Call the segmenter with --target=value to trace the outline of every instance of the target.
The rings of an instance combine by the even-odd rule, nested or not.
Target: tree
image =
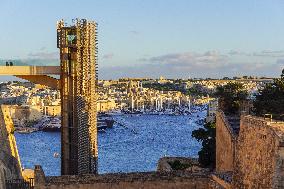
[[[216,164],[215,160],[216,152],[216,127],[215,123],[207,122],[209,123],[205,123],[204,128],[200,128],[196,130],[192,131],[192,137],[196,138],[198,140],[196,141],[202,142],[202,147],[200,151],[198,152],[199,158],[199,162],[202,167],[206,167],[214,169]]]
[[[272,82],[274,83],[266,84],[266,85],[259,93],[256,97],[254,104],[253,112],[257,115],[259,116],[263,116],[265,114],[272,114],[273,118],[276,119],[283,119],[284,109],[284,68],[282,71],[281,77],[280,79],[276,79]]]
[[[233,114],[238,114],[240,107],[241,102],[247,99],[248,94],[246,90],[244,88],[243,84],[239,83],[234,83],[230,82],[226,85],[217,87],[215,95],[219,98],[219,107],[224,113],[232,115]]]

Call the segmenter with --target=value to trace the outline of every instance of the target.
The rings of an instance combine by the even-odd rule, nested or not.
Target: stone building
[[[207,111],[206,122],[215,122],[217,110],[218,110],[218,99],[213,99],[209,101],[208,107]]]
[[[59,105],[46,105],[48,106],[44,106],[43,109],[43,115],[50,116],[61,116],[61,106]]]
[[[100,112],[107,112],[111,110],[114,110],[116,108],[116,104],[114,100],[112,99],[109,99],[105,100],[98,100],[97,103],[97,111]]]

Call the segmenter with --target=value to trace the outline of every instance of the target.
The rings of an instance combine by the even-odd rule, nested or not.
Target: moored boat
[[[110,115],[106,114],[98,114],[97,121],[97,127],[98,131],[104,130],[108,128],[112,128],[114,123],[114,121],[112,117]],[[43,125],[40,129],[41,130],[45,132],[60,132],[61,128],[61,119],[56,117],[51,119]]]

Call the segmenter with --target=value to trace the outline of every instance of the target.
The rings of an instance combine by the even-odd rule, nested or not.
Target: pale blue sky
[[[62,19],[69,21],[76,17],[96,20],[99,25],[99,58],[100,78],[115,78],[124,76],[139,77],[157,77],[162,74],[168,77],[219,77],[237,75],[255,75],[280,76],[280,68],[284,66],[284,0],[278,0],[173,0],[58,0],[0,0],[0,59],[18,59],[28,62],[35,58],[41,65],[41,60],[55,62],[56,54],[56,21]]]

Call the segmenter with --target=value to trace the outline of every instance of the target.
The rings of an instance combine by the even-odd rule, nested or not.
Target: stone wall
[[[7,152],[0,151],[0,189],[5,189],[5,180],[8,179],[16,179],[20,178],[20,173],[18,164],[17,159],[12,156],[11,155],[6,153]]]
[[[21,177],[21,171],[19,157],[16,145],[16,142],[13,133],[13,126],[12,128],[10,124],[12,124],[11,119],[6,113],[7,109],[5,109],[5,106],[1,106],[0,111],[0,189],[6,188],[5,187],[5,179],[16,179]]]
[[[174,171],[169,163],[174,163],[172,162],[177,161],[181,163],[181,164],[190,165],[186,170],[192,172],[209,172],[209,169],[201,168],[199,165],[198,159],[193,158],[179,157],[162,157],[164,158],[160,158],[158,162],[157,169],[158,172],[169,172]]]
[[[14,130],[15,130],[14,126],[10,113],[10,109],[8,105],[1,105],[1,110],[0,114],[1,126],[0,126],[3,133],[2,134],[2,138],[5,144],[5,151],[16,159],[17,159],[19,168],[21,169],[21,165],[20,158],[17,147],[15,135],[14,137]]]
[[[83,175],[79,176],[77,175],[69,176],[49,177],[45,177],[43,172],[40,166],[36,166],[35,171],[35,189],[143,189],[200,189],[225,189],[223,187],[212,179],[211,175],[207,174],[202,174],[198,173],[194,174],[186,171],[160,172],[127,173],[119,173],[99,175]]]
[[[277,123],[269,122],[263,119],[250,116],[243,116],[241,120],[241,126],[238,141],[236,160],[235,168],[233,178],[233,182],[234,188],[239,189],[261,188],[270,189],[270,188],[277,189],[284,188],[284,127],[284,123]]]
[[[224,114],[220,111],[218,111],[216,115],[216,171],[221,172],[233,171],[234,167],[234,161],[236,142],[236,137],[233,133],[233,132],[230,128],[230,126]]]

